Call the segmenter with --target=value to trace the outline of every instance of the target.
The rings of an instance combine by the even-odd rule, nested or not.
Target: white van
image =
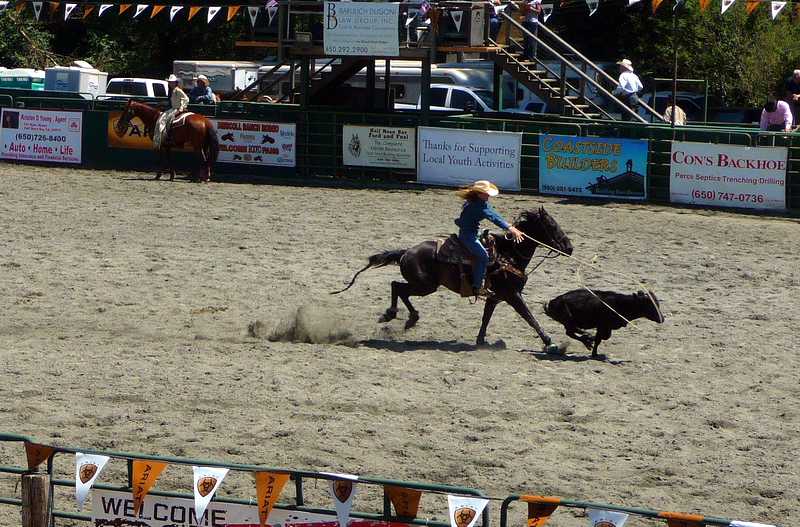
[[[167,97],[168,91],[167,82],[163,80],[144,78],[112,78],[108,83],[106,90],[106,95],[112,95],[116,97]]]
[[[492,112],[492,93],[488,90],[477,88],[459,86],[448,84],[431,84],[430,109],[436,111]],[[412,109],[417,110],[421,109],[421,95],[415,104],[395,103],[395,110]]]

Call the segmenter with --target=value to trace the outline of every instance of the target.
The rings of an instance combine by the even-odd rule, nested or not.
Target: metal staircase
[[[590,119],[603,119],[616,120],[623,118],[644,123],[648,121],[632,110],[605,86],[611,85],[611,91],[619,85],[617,81],[544,25],[539,23],[538,34],[532,33],[509,14],[501,11],[500,15],[508,28],[506,42],[489,41],[495,48],[490,54],[495,64],[546,102],[548,106],[560,109],[562,115]],[[535,42],[537,51],[534,57],[525,57],[523,53],[523,43],[512,37],[513,29],[521,34],[523,42],[526,36]],[[662,117],[649,106],[640,101],[641,107],[658,121],[663,121]]]

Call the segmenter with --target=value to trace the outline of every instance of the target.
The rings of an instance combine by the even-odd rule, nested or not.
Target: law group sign
[[[399,4],[384,2],[377,3],[365,2],[336,2],[326,1],[324,5],[323,35],[325,55],[366,56],[399,56]]]

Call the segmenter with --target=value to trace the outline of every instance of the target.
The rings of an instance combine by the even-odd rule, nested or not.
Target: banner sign
[[[670,173],[670,201],[676,203],[757,209],[782,210],[786,209],[786,177],[788,149],[784,147],[753,147],[685,142],[672,142]]]
[[[539,193],[588,197],[599,197],[635,200],[645,200],[647,193],[647,174],[648,142],[644,140],[582,137],[544,134],[539,138]]]
[[[324,51],[326,55],[366,56],[364,55],[399,57],[399,3],[338,2],[326,1],[324,5],[324,27],[323,31]]]
[[[431,127],[418,127],[417,160],[418,181],[424,183],[449,186],[463,186],[488,177],[501,189],[514,190],[520,189],[520,169],[522,133],[437,128]]]
[[[220,146],[218,162],[294,167],[296,162],[296,124],[230,120],[214,120],[217,130]]]
[[[35,161],[57,163],[81,163],[82,129],[82,112],[49,111],[3,108],[0,117],[0,158],[23,161]]]
[[[358,166],[399,168],[414,169],[416,165],[415,152],[415,128],[401,128],[391,127],[343,125],[343,165]]]
[[[152,527],[259,527],[259,511],[257,505],[245,505],[211,501],[200,520],[196,519],[193,499],[175,498],[148,494],[145,498],[140,513],[135,516],[133,500],[131,493],[94,489],[92,493],[92,524],[97,525],[145,525]],[[338,527],[337,516],[276,508],[271,511],[268,524],[272,527]],[[350,527],[410,527],[404,523],[364,520],[357,519],[350,522]]]

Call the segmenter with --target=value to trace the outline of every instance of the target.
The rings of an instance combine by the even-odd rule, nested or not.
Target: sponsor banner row
[[[82,135],[83,125],[81,112],[49,111],[3,108],[0,114],[0,158],[10,160],[78,164],[82,163]]]

